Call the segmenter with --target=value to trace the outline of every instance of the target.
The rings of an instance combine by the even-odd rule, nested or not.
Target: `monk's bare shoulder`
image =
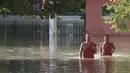
[[[83,50],[83,45],[84,47],[85,42],[82,42],[80,46],[80,50]]]
[[[82,42],[81,45],[82,46],[86,43],[84,42]]]

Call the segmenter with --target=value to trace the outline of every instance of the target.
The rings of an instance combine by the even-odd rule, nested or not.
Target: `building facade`
[[[106,34],[115,35],[124,35],[122,36],[128,35],[126,36],[130,35],[130,32],[115,32],[115,29],[110,29],[111,25],[107,24],[105,24],[103,19],[102,18],[102,12],[103,8],[102,10],[102,5],[106,3],[106,2],[109,3],[110,3],[109,0],[86,0],[86,31],[93,34],[94,35],[102,35]]]

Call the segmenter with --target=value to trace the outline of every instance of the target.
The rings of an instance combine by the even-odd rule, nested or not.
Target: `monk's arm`
[[[113,44],[113,48],[112,53],[115,51],[115,47],[113,43],[112,46]]]
[[[80,51],[79,52],[80,58],[82,58],[83,48],[83,43],[81,43],[80,47]]]
[[[102,43],[100,43],[100,47],[99,50],[101,54],[102,52]]]
[[[97,47],[95,43],[94,44],[94,53],[97,53]]]

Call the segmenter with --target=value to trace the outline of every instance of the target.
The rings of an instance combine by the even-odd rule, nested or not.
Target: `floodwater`
[[[129,46],[130,41],[129,37],[112,37],[111,41],[112,40],[115,44],[116,48],[115,54],[114,52],[113,57],[100,57],[100,53],[98,53],[95,55],[95,59],[79,59],[79,54],[78,56],[79,50],[79,45],[75,46],[58,46],[53,56],[50,57],[49,50],[48,46],[43,46],[42,48],[38,47],[31,46],[29,47],[0,47],[0,73],[130,73],[130,52],[130,44]],[[103,41],[102,40],[101,37],[93,37],[93,39],[92,40],[96,42],[99,49],[99,42]]]

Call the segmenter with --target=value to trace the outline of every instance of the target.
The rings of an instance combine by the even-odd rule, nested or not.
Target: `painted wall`
[[[94,35],[102,35],[106,34],[115,35],[130,35],[130,32],[125,33],[121,32],[115,32],[115,29],[112,29],[111,31],[110,26],[112,25],[106,24],[108,25],[105,24],[101,17],[102,13],[102,5],[107,2],[109,2],[109,0],[86,0],[86,31],[93,34]]]

